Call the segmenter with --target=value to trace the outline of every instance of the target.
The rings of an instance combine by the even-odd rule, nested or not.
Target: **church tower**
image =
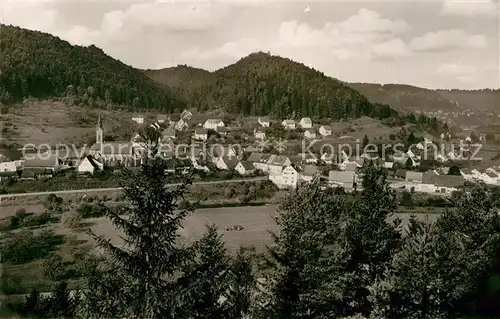
[[[99,114],[98,121],[96,127],[96,145],[99,145],[102,150],[103,144],[103,130],[101,118],[100,112]]]

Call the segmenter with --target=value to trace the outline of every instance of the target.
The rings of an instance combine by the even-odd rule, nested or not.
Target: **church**
[[[100,113],[96,127],[96,143],[90,148],[89,153],[106,166],[115,166],[119,165],[130,166],[136,166],[140,164],[141,158],[130,141],[114,142],[103,142],[103,134],[104,132]]]

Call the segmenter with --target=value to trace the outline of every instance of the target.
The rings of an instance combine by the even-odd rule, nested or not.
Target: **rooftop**
[[[355,173],[356,172],[348,171],[333,171],[333,170],[329,172],[329,176],[328,178],[330,182],[335,182],[350,183],[354,183]]]

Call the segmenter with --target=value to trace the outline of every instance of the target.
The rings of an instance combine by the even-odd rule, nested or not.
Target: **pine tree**
[[[247,249],[240,248],[230,267],[229,282],[230,287],[228,293],[226,294],[227,298],[227,303],[229,310],[229,318],[248,318],[253,308],[253,295],[256,288],[256,280],[253,269],[252,262],[253,255]]]
[[[203,236],[200,241],[195,244],[197,253],[197,257],[194,263],[189,266],[192,280],[189,284],[187,300],[190,300],[184,311],[189,314],[188,318],[211,319],[217,319],[230,318],[225,295],[229,289],[229,259],[220,236],[217,232],[217,228],[213,225],[207,227],[207,231]]]
[[[259,317],[266,318],[311,318],[324,316],[333,317],[339,312],[336,301],[338,297],[335,287],[335,259],[330,256],[336,237],[336,229],[338,229],[338,216],[343,208],[343,202],[331,192],[323,191],[317,183],[300,187],[286,198],[280,206],[276,221],[280,230],[279,234],[273,234],[275,245],[269,248],[269,253],[266,259],[267,270],[265,274],[265,282],[261,288],[262,292],[260,303],[262,307]]]
[[[381,168],[371,167],[366,171],[362,184],[363,188],[361,197],[354,202],[351,209],[346,210],[341,223],[344,225],[341,234],[341,251],[343,255],[343,260],[340,271],[343,282],[343,299],[348,315],[354,315],[360,313],[367,315],[371,312],[371,305],[368,299],[369,294],[368,287],[384,276],[385,271],[389,268],[393,254],[399,249],[401,237],[398,229],[400,222],[397,218],[391,222],[387,221],[394,215],[396,207],[396,200],[395,193],[389,186],[387,182],[387,171]]]
[[[75,304],[74,300],[71,296],[66,282],[59,282],[56,287],[52,295],[48,301],[49,307],[49,316],[53,318],[73,318],[75,313]]]
[[[177,244],[178,231],[188,212],[177,207],[183,201],[189,180],[183,182],[177,187],[168,186],[169,178],[166,172],[165,162],[157,156],[159,132],[152,128],[148,128],[143,137],[149,144],[150,156],[141,167],[139,172],[129,171],[123,168],[123,178],[120,183],[130,204],[119,209],[107,209],[106,214],[116,227],[122,230],[124,234],[125,247],[116,246],[103,236],[94,236],[99,246],[106,254],[106,260],[103,266],[93,270],[87,279],[87,291],[83,299],[82,316],[89,318],[116,317],[141,318],[179,318],[186,314],[178,312],[184,302],[185,282],[188,281],[182,269],[191,262],[192,250]],[[127,218],[122,217],[126,214]]]

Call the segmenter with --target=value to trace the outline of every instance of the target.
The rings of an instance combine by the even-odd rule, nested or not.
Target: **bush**
[[[1,243],[0,250],[3,261],[9,261],[15,264],[25,263],[33,260],[45,257],[48,253],[52,251],[54,247],[63,243],[64,241],[64,237],[59,235],[55,235],[52,230],[45,230],[36,235],[31,231],[22,231],[7,239]]]
[[[77,210],[75,211],[69,211],[64,213],[61,218],[61,222],[64,227],[72,229],[77,228],[80,224],[82,217],[82,213]]]
[[[43,260],[42,264],[43,272],[44,276],[53,281],[57,281],[65,277],[66,269],[66,267],[62,259],[59,255],[55,254],[50,257],[50,258]]]
[[[44,225],[50,222],[52,218],[52,214],[49,212],[44,212],[42,213],[37,215],[35,214],[27,216],[22,222],[22,226],[25,227]]]

